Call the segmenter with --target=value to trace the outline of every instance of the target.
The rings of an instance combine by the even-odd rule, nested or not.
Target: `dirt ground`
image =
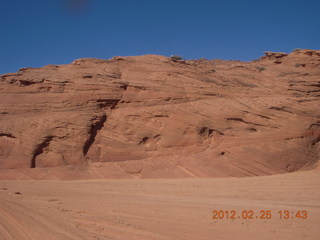
[[[306,239],[315,240],[320,238],[320,173],[316,170],[307,172],[301,172],[263,177],[236,178],[194,179],[162,179],[106,180],[58,181],[0,181],[0,239],[9,240],[50,239],[54,240],[79,239],[105,239],[126,240],[161,239],[172,240],[259,239]],[[235,219],[212,219],[214,210],[235,211]],[[261,219],[261,211],[271,210],[271,219]],[[280,210],[288,210],[290,214],[288,219],[280,219]],[[242,219],[247,216],[241,214],[245,211],[253,211],[253,219]],[[306,220],[303,217],[302,210],[307,212]]]

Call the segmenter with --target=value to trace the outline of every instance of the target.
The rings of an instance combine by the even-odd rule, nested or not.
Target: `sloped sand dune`
[[[192,239],[207,240],[249,240],[259,239],[318,240],[320,235],[320,173],[314,170],[307,172],[303,172],[261,177],[242,178],[192,179],[87,180],[83,181],[0,181],[0,239],[11,240],[31,240],[45,239],[60,240],[74,239],[151,240],[188,240]],[[262,210],[271,210],[273,215],[271,220],[256,219],[212,220],[212,210],[235,210],[239,213],[243,210],[253,210],[257,213]],[[307,219],[279,219],[278,210],[287,210],[291,211],[306,210],[308,214]]]

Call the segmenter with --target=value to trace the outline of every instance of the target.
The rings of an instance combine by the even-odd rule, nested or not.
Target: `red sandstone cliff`
[[[152,55],[132,57],[115,57],[109,60],[89,59],[79,59],[68,65],[51,65],[40,68],[29,68],[0,76],[0,178],[82,178],[105,177],[186,177],[247,176],[273,174],[313,168],[320,156],[320,51],[310,50],[298,50],[289,54],[268,52],[259,60],[250,62],[210,60],[173,61],[167,57]]]

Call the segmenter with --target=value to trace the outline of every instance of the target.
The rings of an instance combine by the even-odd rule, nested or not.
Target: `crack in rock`
[[[104,114],[97,122],[92,124],[90,129],[88,133],[89,135],[89,137],[85,143],[83,147],[83,155],[86,156],[90,148],[94,142],[98,132],[99,131],[102,129],[107,119],[107,117],[105,113]]]
[[[52,141],[53,137],[54,136],[46,136],[43,142],[42,142],[38,145],[36,147],[33,153],[32,160],[31,158],[31,163],[30,167],[32,168],[36,168],[36,158],[41,154],[42,154],[44,149],[49,146],[51,141]]]

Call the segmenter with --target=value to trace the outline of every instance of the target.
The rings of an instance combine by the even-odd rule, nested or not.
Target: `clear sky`
[[[116,56],[122,56],[152,54],[157,54],[169,56],[173,54],[182,56],[187,59],[207,58],[212,59],[252,60],[263,55],[263,51],[276,51],[289,52],[296,48],[320,49],[320,0],[314,0],[139,0],[0,0],[0,74],[14,72],[23,67],[39,67],[49,64],[66,64],[78,58],[90,57],[106,59]]]

